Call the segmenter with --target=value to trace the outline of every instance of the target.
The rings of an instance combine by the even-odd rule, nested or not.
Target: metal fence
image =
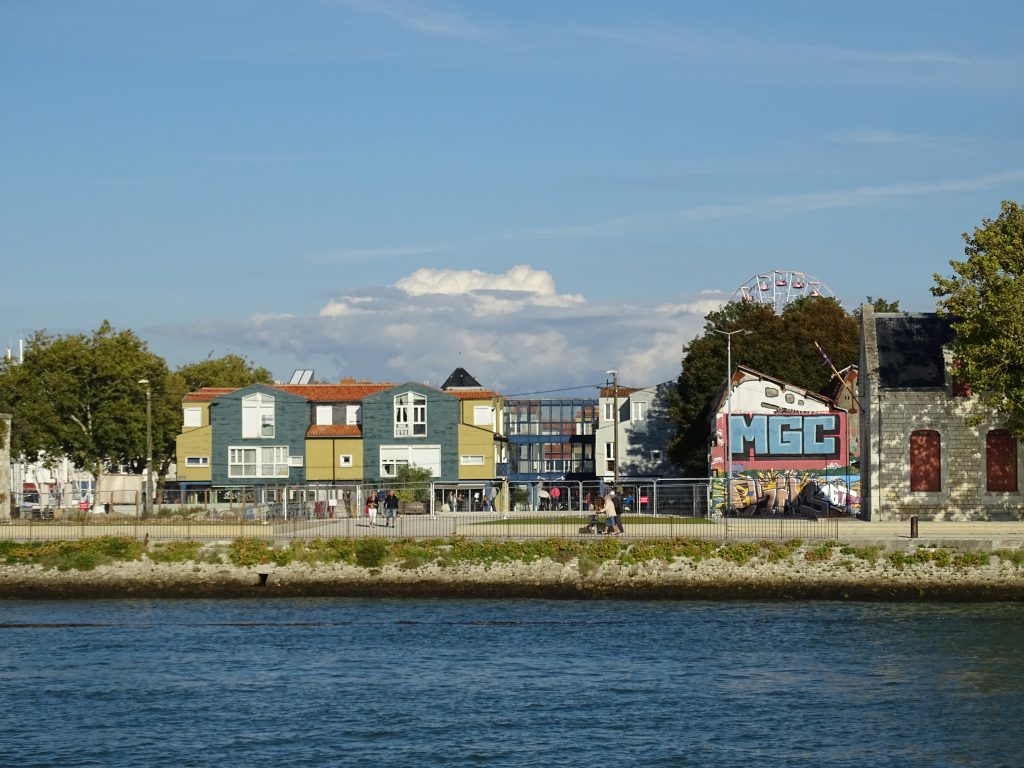
[[[124,535],[149,541],[189,540],[228,541],[238,538],[255,538],[281,542],[296,540],[375,537],[420,539],[461,537],[486,539],[599,538],[603,524],[599,516],[585,513],[452,513],[441,514],[401,514],[393,520],[380,514],[349,517],[301,517],[256,520],[243,517],[234,519],[115,518],[95,515],[53,520],[14,519],[0,527],[0,540],[67,540],[114,535]],[[623,515],[624,541],[644,539],[685,537],[721,540],[829,540],[838,538],[839,527],[837,518],[806,519],[786,518],[693,518],[678,516],[657,516],[635,513]]]

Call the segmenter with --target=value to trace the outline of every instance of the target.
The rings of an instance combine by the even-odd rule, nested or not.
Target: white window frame
[[[282,446],[228,446],[228,478],[289,478],[290,457],[288,445]],[[304,457],[296,456],[300,461]]]
[[[185,467],[205,467],[209,466],[209,456],[187,456],[185,460]]]
[[[275,401],[272,395],[257,392],[242,398],[242,439],[263,439],[275,437]]]
[[[202,419],[202,408],[189,406],[183,408],[183,428],[194,428],[203,426]]]
[[[605,442],[605,453],[606,471],[614,471],[615,459],[614,442]]]
[[[466,466],[482,466],[485,462],[485,457],[482,455],[461,455],[460,460],[461,465]]]
[[[315,410],[315,423],[318,425],[333,425],[333,405],[316,405]]]
[[[406,443],[398,445],[381,445],[379,456],[379,469],[382,477],[393,477],[398,466],[405,465],[421,467],[430,471],[432,477],[440,477],[442,472],[442,450],[440,445],[432,445],[410,444]]]
[[[644,400],[631,401],[631,421],[645,421],[648,408],[648,402]]]
[[[353,466],[353,454],[340,454],[339,457],[339,466],[349,468]]]
[[[615,403],[613,399],[609,399],[604,402],[604,421],[609,422],[614,421],[614,413]]]
[[[488,426],[493,428],[495,423],[495,409],[491,406],[473,406],[473,422],[474,426]]]
[[[427,401],[424,395],[411,391],[397,395],[394,399],[394,437],[425,437],[427,433]]]

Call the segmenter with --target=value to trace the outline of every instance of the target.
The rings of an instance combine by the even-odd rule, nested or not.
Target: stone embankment
[[[697,557],[638,556],[644,543],[623,544],[620,554],[602,560],[585,552],[573,557],[489,562],[392,560],[368,567],[349,563],[307,563],[235,565],[221,555],[221,562],[208,562],[210,552],[195,561],[164,563],[143,558],[98,566],[90,570],[55,570],[36,565],[0,565],[0,599],[123,598],[260,598],[309,596],[380,597],[694,599],[783,599],[1013,601],[1024,599],[1024,550],[996,548],[974,541],[959,550],[897,540],[888,549],[876,545],[804,544],[789,550],[752,544]]]

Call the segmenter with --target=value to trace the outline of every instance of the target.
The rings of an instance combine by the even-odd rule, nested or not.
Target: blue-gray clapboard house
[[[310,423],[310,406],[307,399],[266,385],[255,384],[217,397],[210,404],[210,419],[212,438],[211,482],[213,486],[275,486],[304,482],[305,436]]]
[[[394,478],[401,466],[415,466],[430,469],[433,480],[457,482],[459,478],[458,431],[460,416],[460,399],[455,396],[425,384],[409,382],[366,396],[362,402],[364,480],[376,481]]]

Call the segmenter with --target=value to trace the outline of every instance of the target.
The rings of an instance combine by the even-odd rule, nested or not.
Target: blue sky
[[[506,394],[599,383],[616,367],[623,385],[647,385],[677,376],[681,346],[701,330],[704,315],[757,273],[786,268],[816,276],[851,309],[869,295],[899,300],[903,309],[930,312],[932,276],[964,253],[961,233],[998,214],[1001,199],[1024,200],[1024,5],[1017,2],[571,2],[453,2],[381,0],[3,0],[0,4],[0,253],[6,285],[0,315],[4,347],[39,328],[56,334],[91,331],[104,320],[139,334],[173,366],[231,352],[243,354],[286,380],[294,368],[313,368],[318,376],[440,382],[457,364]]]

